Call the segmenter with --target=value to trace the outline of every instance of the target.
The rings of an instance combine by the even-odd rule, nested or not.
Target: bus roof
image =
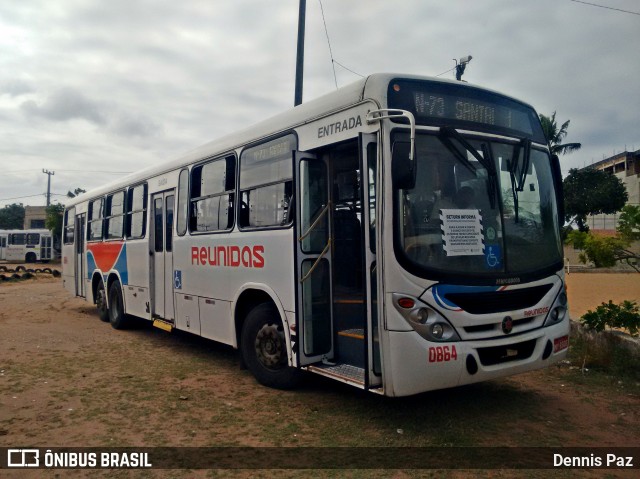
[[[453,84],[457,86],[464,85],[506,96],[498,92],[463,82],[433,77],[414,75],[387,73],[376,73],[295,107],[287,111],[234,133],[212,141],[194,149],[175,159],[140,170],[82,194],[67,202],[67,208],[92,198],[112,192],[130,185],[134,185],[161,174],[178,169],[204,159],[224,154],[247,144],[255,142],[313,121],[319,118],[369,99],[377,101],[381,105],[386,104],[387,90],[390,81],[397,78],[422,80]]]
[[[49,234],[52,232],[51,231],[43,228],[39,228],[37,229],[18,229],[0,230],[0,235],[9,234],[23,233],[30,234]]]

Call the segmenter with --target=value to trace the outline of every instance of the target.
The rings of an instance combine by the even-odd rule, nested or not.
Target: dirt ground
[[[572,273],[566,276],[566,280],[568,292],[570,315],[572,319],[578,319],[589,310],[593,310],[602,303],[611,300],[615,303],[619,303],[625,300],[632,300],[640,303],[640,274],[634,272],[623,274],[597,273]]]
[[[100,321],[94,307],[62,290],[62,280],[44,276],[21,283],[0,283],[0,447],[217,446],[563,446],[592,447],[640,446],[640,397],[622,381],[603,378],[593,380],[569,364],[476,385],[396,399],[381,397],[312,375],[297,391],[277,391],[258,386],[248,371],[239,369],[237,355],[232,349],[183,333],[167,333],[145,325],[121,332]],[[606,300],[639,299],[640,274],[575,274],[567,278],[573,318]],[[227,477],[231,471],[152,471],[170,477]],[[69,477],[66,471],[32,471],[28,477]],[[105,477],[127,477],[124,471],[85,471]],[[635,477],[630,471],[606,471],[613,477]],[[489,472],[483,477],[512,477],[510,473]],[[599,471],[579,471],[587,477],[602,477]],[[533,472],[528,477],[548,477],[548,471]],[[246,472],[244,477],[255,477],[256,471]],[[394,477],[413,477],[400,471]],[[572,472],[558,477],[576,477]],[[367,473],[350,477],[370,477]]]

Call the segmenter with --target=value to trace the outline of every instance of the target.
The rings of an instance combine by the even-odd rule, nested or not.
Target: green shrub
[[[606,327],[613,328],[622,328],[627,330],[631,336],[638,336],[640,328],[640,314],[638,306],[635,301],[624,301],[619,304],[614,304],[611,300],[607,303],[603,303],[593,311],[589,310],[581,319],[582,323],[588,328],[597,331],[603,331]]]

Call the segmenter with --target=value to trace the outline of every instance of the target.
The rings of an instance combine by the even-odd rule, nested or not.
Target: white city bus
[[[4,260],[12,262],[17,262],[34,263],[39,261],[46,262],[52,260],[52,235],[50,231],[45,229],[30,229],[28,230],[0,230],[0,260]]]
[[[133,316],[146,319],[163,329],[186,331],[239,348],[245,365],[263,385],[281,388],[293,387],[302,369],[387,396],[401,396],[486,380],[545,367],[563,358],[567,353],[569,324],[559,227],[563,218],[559,161],[549,153],[536,112],[525,103],[469,84],[426,77],[376,74],[238,133],[210,143],[172,162],[152,167],[73,199],[66,209],[63,239],[63,274],[66,289],[96,304],[101,318],[120,330]]]

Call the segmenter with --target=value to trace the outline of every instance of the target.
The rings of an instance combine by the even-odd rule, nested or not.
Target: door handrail
[[[326,254],[330,248],[333,239],[329,238],[327,243],[325,247],[316,260],[310,269],[305,276],[300,279],[300,283],[302,283],[307,280],[316,268],[318,265],[320,261]]]
[[[331,205],[331,202],[329,201],[323,210],[309,227],[307,231],[302,235],[299,238],[299,242],[302,242],[311,232],[317,225],[320,221],[321,218],[326,214],[329,209]]]

